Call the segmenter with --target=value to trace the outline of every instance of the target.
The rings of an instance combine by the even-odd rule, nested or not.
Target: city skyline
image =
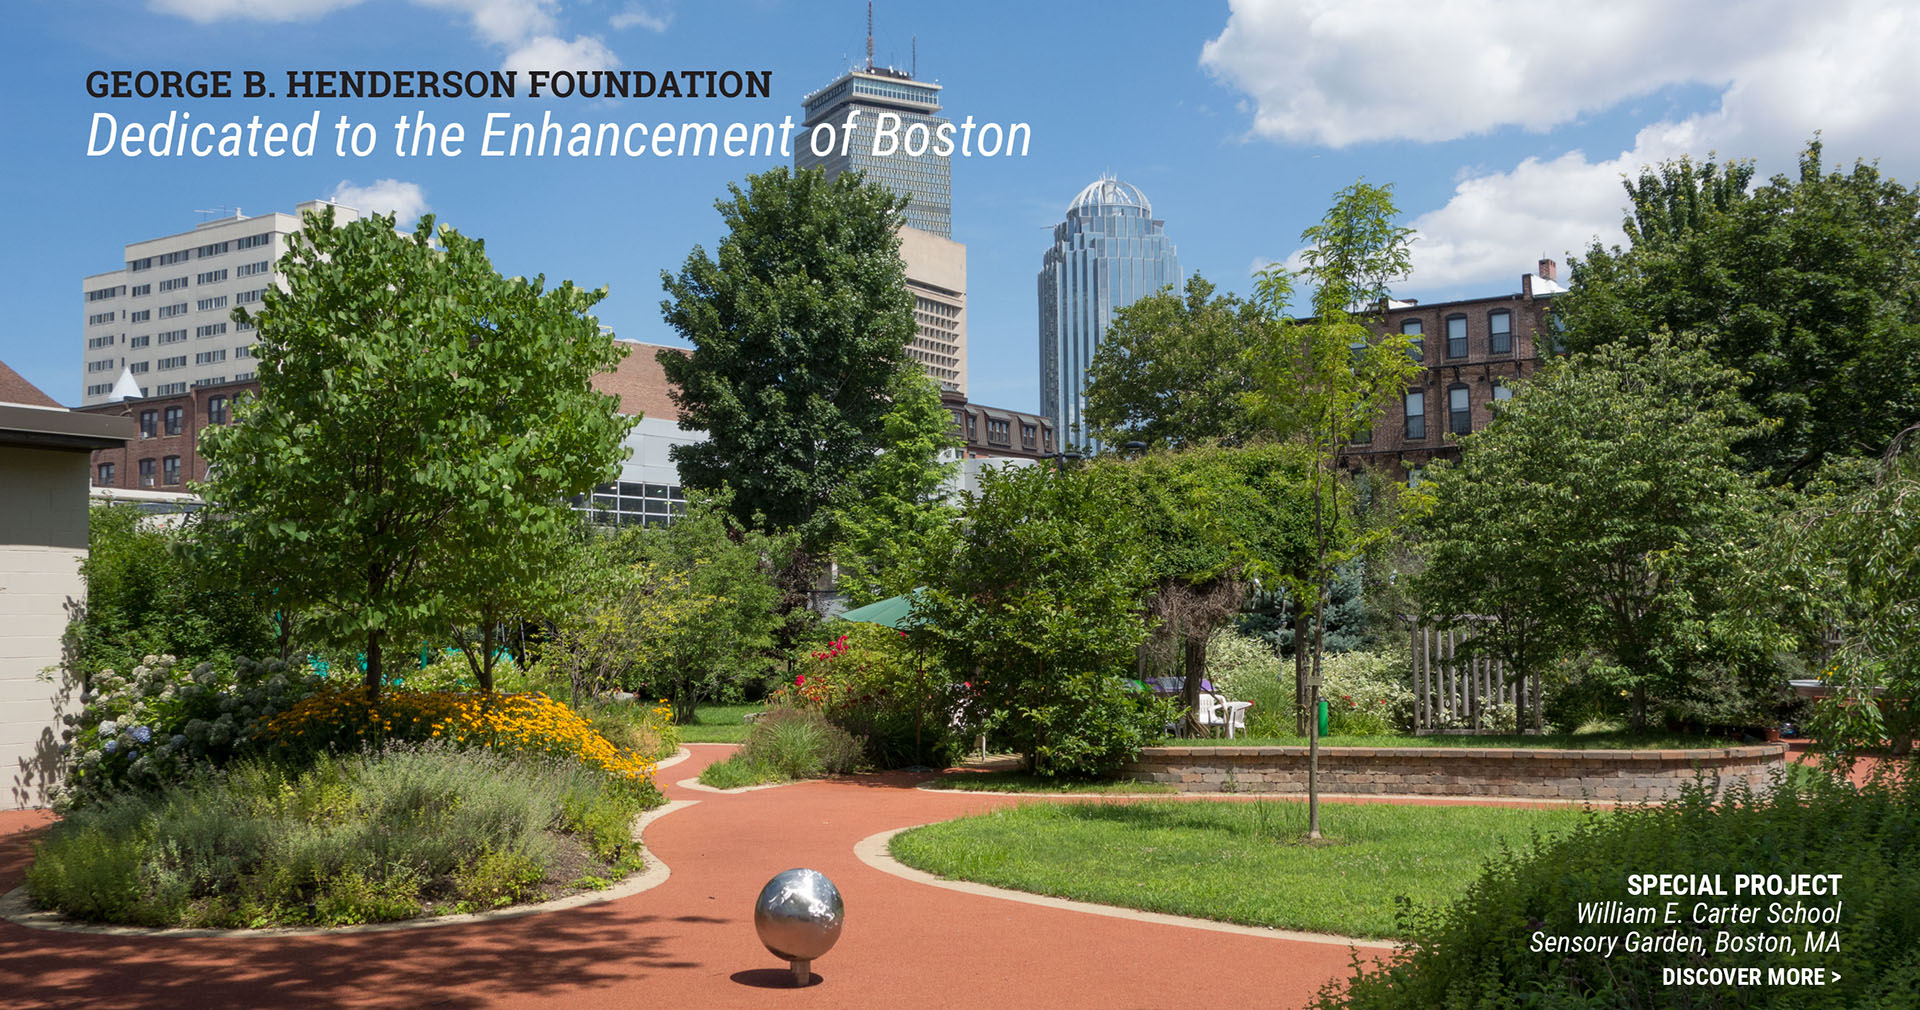
[[[1397,292],[1429,300],[1509,293],[1537,258],[1578,253],[1594,235],[1618,241],[1622,175],[1668,155],[1757,157],[1761,176],[1791,170],[1797,150],[1821,130],[1831,166],[1866,156],[1908,183],[1920,174],[1920,139],[1901,129],[1901,97],[1920,84],[1920,72],[1899,54],[1920,37],[1915,16],[1890,3],[1853,2],[1746,17],[1704,5],[1553,11],[1475,3],[1439,12],[1417,4],[1329,15],[1321,4],[1242,1],[1231,5],[1103,5],[1099,19],[1069,5],[968,7],[882,0],[876,7],[876,64],[918,65],[918,77],[943,85],[944,116],[1033,126],[1028,157],[953,159],[952,237],[969,248],[970,397],[1022,410],[1039,406],[1032,271],[1066,205],[1087,180],[1108,172],[1145,188],[1179,239],[1184,270],[1245,294],[1253,268],[1289,258],[1334,191],[1358,178],[1394,184],[1405,222],[1419,230],[1414,276]],[[125,121],[153,121],[176,109],[200,119],[288,118],[315,109],[385,124],[413,112],[477,122],[495,110],[602,118],[741,121],[799,119],[801,99],[862,61],[865,5],[758,2],[703,5],[532,0],[377,4],[330,0],[239,5],[223,0],[130,0],[89,6],[27,3],[4,71],[21,101],[10,108],[5,268],[22,290],[0,356],[66,404],[81,401],[84,338],[73,318],[80,278],[114,270],[126,242],[190,231],[207,210],[279,211],[318,197],[375,210],[427,211],[487,243],[503,270],[610,288],[599,318],[625,339],[673,342],[659,318],[659,274],[720,237],[712,202],[729,184],[788,158],[514,160],[414,157],[141,159],[85,156],[89,118],[103,110]],[[89,98],[83,85],[90,70],[509,68],[567,68],[766,70],[769,97],[630,101],[336,100],[295,102]]]

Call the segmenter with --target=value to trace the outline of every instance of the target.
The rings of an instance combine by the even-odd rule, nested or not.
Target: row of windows
[[[202,272],[196,275],[196,284],[205,284],[223,282],[228,278],[228,270],[223,268],[215,271]]]
[[[205,365],[225,361],[227,353],[225,349],[206,352],[200,352],[195,355],[195,365]]]
[[[240,305],[255,303],[262,301],[265,289],[251,289],[237,293],[234,297],[235,304]]]
[[[118,338],[116,335],[107,335],[88,339],[88,349],[92,350],[112,345]]]
[[[158,337],[158,343],[162,345],[185,341],[189,332],[183,328],[175,330],[159,332]]]
[[[168,456],[160,460],[160,482],[169,485],[181,484],[181,461],[179,456]],[[140,487],[156,487],[156,460],[152,458],[142,458],[137,463]],[[110,487],[116,484],[116,469],[114,463],[101,463],[97,465],[96,485]]]
[[[89,374],[110,370],[115,366],[116,358],[109,358],[88,362],[86,370]]]
[[[195,255],[202,258],[268,245],[271,240],[271,233],[262,233],[233,240],[199,246],[194,249],[141,258],[127,261],[126,266],[130,272],[139,272],[147,270],[158,264],[164,266],[187,261]]]
[[[234,271],[234,276],[238,278],[258,275],[267,273],[270,269],[270,261],[258,261],[258,262],[239,265]]]
[[[152,309],[141,309],[131,313],[130,318],[130,322],[144,322],[151,319],[152,313]]]
[[[154,286],[150,283],[146,283],[133,286],[130,293],[134,297],[143,297],[151,294]]]
[[[125,286],[121,285],[85,292],[85,301],[92,302],[115,297],[125,292]]]
[[[87,319],[87,325],[94,325],[113,322],[117,316],[116,312],[111,311],[103,313],[90,314]]]
[[[141,412],[139,416],[140,437],[146,439],[158,437],[163,429],[166,436],[176,436],[182,433],[184,418],[184,408],[180,406],[171,406],[160,410],[148,409]],[[215,425],[225,425],[229,418],[229,404],[226,396],[214,396],[207,400],[207,423]]]
[[[86,387],[86,395],[90,396],[103,395],[110,392],[113,387],[113,383],[100,384],[90,385]]]
[[[160,370],[169,370],[185,366],[187,359],[185,355],[165,357],[158,360],[157,367]]]
[[[1455,435],[1471,434],[1471,396],[1469,388],[1463,384],[1455,384],[1447,389],[1448,430]],[[1427,436],[1425,392],[1409,390],[1404,399],[1404,428],[1406,440],[1422,440]],[[1494,401],[1505,401],[1512,397],[1512,388],[1504,383],[1496,383],[1493,389]]]
[[[271,240],[271,233],[262,233],[233,240],[232,244],[234,251],[242,251],[248,249],[268,245]]]
[[[163,396],[178,395],[186,392],[187,384],[184,380],[170,383],[164,383],[156,387],[154,395]]]
[[[196,338],[203,338],[221,335],[226,333],[228,329],[228,323],[224,322],[197,326],[195,332]]]
[[[186,250],[164,254],[154,258],[156,266],[166,266],[184,262],[190,259],[191,253]]]
[[[158,311],[159,318],[164,319],[171,318],[178,315],[185,314],[188,310],[188,303],[183,302],[172,305],[162,306]]]
[[[141,335],[131,338],[130,343],[130,348],[142,348],[148,346],[152,339],[150,335]]]
[[[164,293],[176,290],[185,289],[189,284],[189,279],[184,275],[180,277],[163,280],[159,282],[159,292]]]
[[[1508,309],[1495,309],[1488,313],[1488,354],[1498,355],[1513,354],[1512,316]],[[1469,356],[1467,314],[1456,313],[1445,317],[1445,356],[1450,360]],[[1424,326],[1420,319],[1406,319],[1401,322],[1401,332],[1413,338],[1411,355],[1415,361],[1424,361]]]
[[[228,303],[228,296],[224,295],[215,296],[197,300],[197,311],[207,311],[226,307]]]
[[[231,241],[208,244],[200,246],[195,249],[195,255],[201,258],[205,258],[226,253],[231,247]]]

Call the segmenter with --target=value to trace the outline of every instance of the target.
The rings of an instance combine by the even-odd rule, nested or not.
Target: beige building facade
[[[966,394],[967,384],[966,245],[908,226],[899,230],[908,288],[914,298],[915,336],[908,347],[908,353],[944,391]]]
[[[251,380],[256,372],[250,351],[257,335],[231,319],[234,308],[258,309],[267,286],[280,280],[273,267],[287,250],[288,238],[301,227],[301,213],[334,207],[336,223],[344,224],[361,216],[353,209],[314,199],[298,205],[293,214],[273,213],[248,217],[240,214],[203,222],[191,231],[125,245],[123,267],[83,278],[82,406],[110,402],[117,379],[125,372],[145,398],[174,396],[199,387]]]

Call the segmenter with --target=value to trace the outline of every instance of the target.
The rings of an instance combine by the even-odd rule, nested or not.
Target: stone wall
[[[1770,775],[1784,767],[1786,747],[1779,744],[1752,746],[1671,750],[1571,750],[1445,747],[1326,747],[1319,753],[1319,789],[1328,794],[1464,796],[1577,801],[1643,802],[1670,799],[1701,774],[1716,781],[1721,792],[1738,782],[1758,790],[1767,787]],[[1120,774],[1139,781],[1173,784],[1185,792],[1305,793],[1307,778],[1307,747],[1149,747]]]

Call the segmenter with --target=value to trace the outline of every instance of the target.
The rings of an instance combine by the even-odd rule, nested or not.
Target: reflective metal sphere
[[[824,875],[812,869],[796,868],[779,873],[766,884],[755,903],[754,922],[759,938],[773,955],[795,962],[806,962],[823,955],[834,946],[841,932],[844,919],[843,901],[835,885]]]

